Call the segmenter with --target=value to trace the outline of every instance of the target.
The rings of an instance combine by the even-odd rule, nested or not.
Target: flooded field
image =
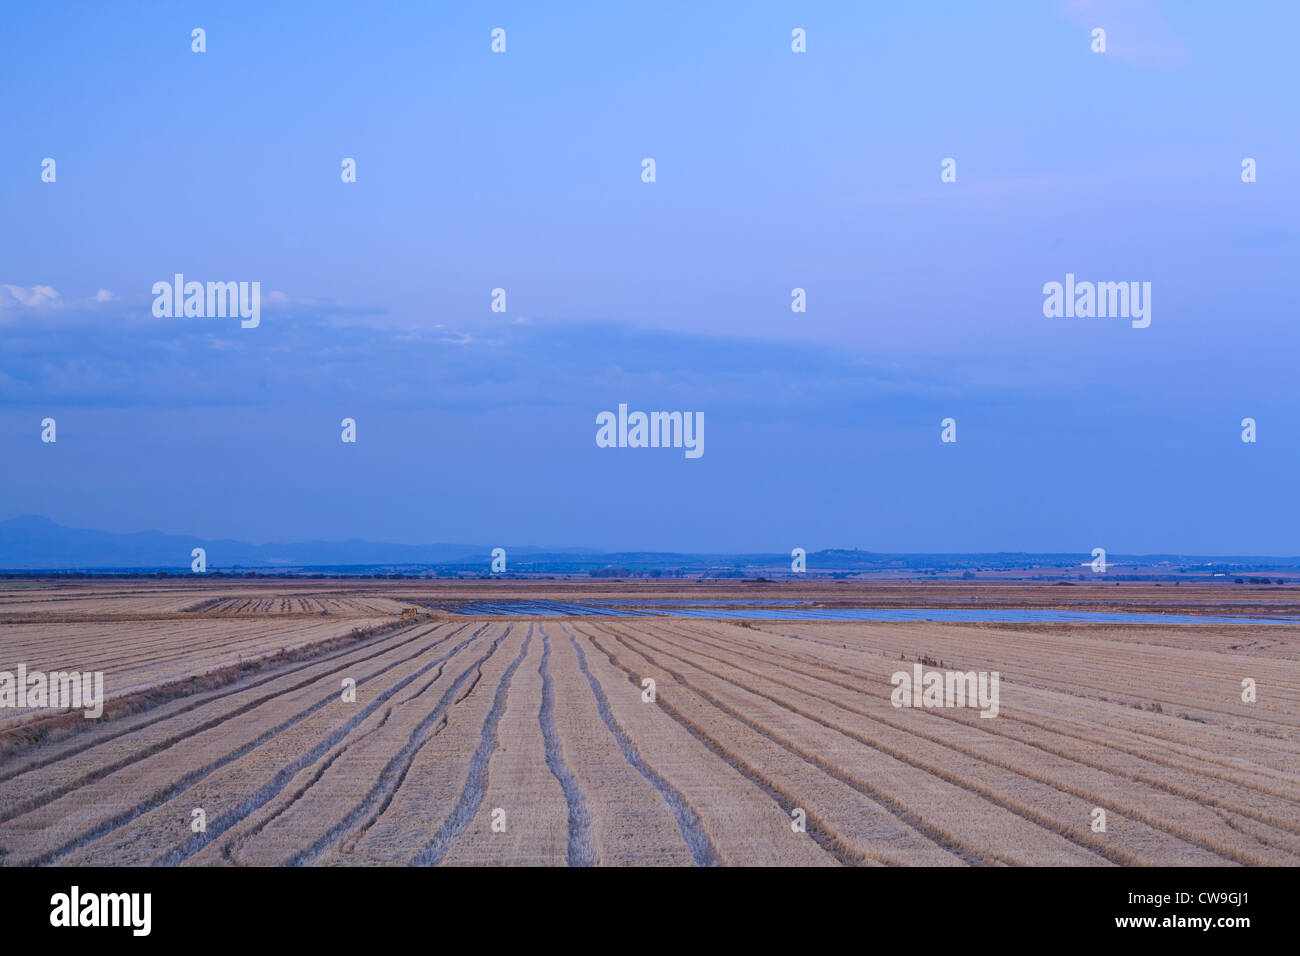
[[[567,617],[645,617],[656,616],[745,620],[900,622],[1093,623],[1229,623],[1300,624],[1300,619],[1287,619],[1191,615],[1154,612],[1026,608],[840,608],[775,606],[781,602],[675,602],[653,603],[609,602],[567,603],[530,600],[526,601],[484,601],[444,604],[439,608],[455,615],[529,617],[544,616]]]

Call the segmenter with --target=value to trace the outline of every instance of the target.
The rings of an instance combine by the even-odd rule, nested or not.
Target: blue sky
[[[121,531],[151,529],[257,541],[346,537],[707,551],[842,547],[895,551],[1008,550],[1296,554],[1300,509],[1290,487],[1300,461],[1295,389],[1300,131],[1294,120],[1300,9],[1289,3],[1033,3],[992,5],[772,4],[319,4],[308,14],[251,4],[58,4],[0,12],[0,78],[6,134],[0,152],[0,518],[35,512],[67,524]],[[153,318],[151,286],[179,271],[191,279],[261,281],[263,322]],[[595,415],[618,406],[705,412],[706,453],[595,447]],[[1041,286],[1070,272],[1086,280],[1152,282],[1152,323],[1043,317]],[[940,444],[940,418],[957,418],[958,443]],[[343,416],[358,419],[358,444],[338,441]],[[39,442],[44,416],[58,420],[58,444]],[[1239,441],[1244,416],[1258,420],[1258,443]],[[340,182],[341,158],[357,159],[358,182]],[[808,312],[790,312],[791,288],[807,289]],[[207,53],[190,52],[191,28],[207,30]],[[1241,158],[1257,160],[1258,182],[1241,183]],[[490,53],[492,28],[507,30],[507,53]],[[792,28],[806,29],[808,53],[790,52]],[[1092,28],[1107,29],[1107,53],[1090,51]],[[957,160],[957,183],[939,182],[944,157]],[[42,158],[56,158],[57,182],[40,181]],[[507,312],[488,309],[495,287],[507,289]],[[657,160],[656,183],[639,178],[645,156]]]

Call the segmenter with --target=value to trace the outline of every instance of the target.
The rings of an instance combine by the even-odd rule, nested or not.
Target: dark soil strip
[[[333,670],[307,679],[258,698],[230,711],[224,712],[197,726],[173,735],[130,754],[112,763],[100,767],[72,781],[11,806],[6,812],[0,815],[0,824],[141,760],[145,759],[250,711],[282,694],[294,691],[327,678],[330,674],[351,668],[427,635],[428,631],[422,633],[399,643],[387,646],[367,656],[348,661]],[[368,680],[380,675],[398,665],[419,656],[458,633],[461,628],[366,678]],[[233,694],[285,676],[303,668],[295,668],[290,671],[270,676],[255,684],[239,688],[227,693]],[[212,700],[208,700],[187,707],[176,713],[185,713]],[[156,719],[163,720],[178,714],[170,714]]]
[[[531,641],[534,625],[530,624],[528,632],[519,653],[504,673],[498,685],[491,708],[485,719],[481,734],[481,742],[472,757],[466,782],[456,806],[435,835],[411,861],[414,866],[437,866],[454,842],[473,820],[482,804],[487,788],[489,763],[498,746],[498,731],[500,716],[504,710],[513,674],[525,657]]]
[[[51,744],[79,732],[99,729],[107,721],[148,711],[174,700],[227,686],[249,676],[271,670],[275,672],[260,680],[207,696],[184,707],[122,729],[117,733],[98,737],[76,748],[70,748],[50,757],[28,762],[0,773],[0,782],[80,753],[111,740],[210,703],[355,651],[358,645],[365,647],[375,645],[384,633],[402,625],[395,622],[365,632],[327,639],[317,643],[211,671],[194,680],[186,679],[106,702],[103,717],[87,721],[80,712],[64,713],[30,722],[0,733],[0,758],[15,750],[41,743]],[[362,662],[432,632],[436,625],[402,641],[392,644],[372,656],[357,659]],[[277,669],[300,660],[307,662],[290,669]],[[329,653],[345,645],[345,650]]]
[[[173,784],[161,788],[144,801],[83,833],[62,846],[32,861],[33,866],[49,864],[85,845],[106,835],[184,792],[210,773],[244,756],[339,698],[336,690],[329,695],[249,742],[205,766],[192,771]],[[343,727],[295,763],[304,766],[326,752],[392,695],[426,671],[440,664],[474,639],[487,626],[486,624],[446,655],[420,669],[393,687],[381,694]],[[180,862],[218,836],[244,814],[234,810],[209,823],[208,830],[155,861],[155,865]],[[404,662],[398,661],[356,682],[359,687]],[[281,785],[282,790],[293,774],[289,774]]]
[[[568,807],[568,838],[567,861],[569,866],[594,866],[600,863],[592,830],[592,823],[580,785],[565,762],[561,742],[555,725],[553,681],[549,671],[550,644],[544,626],[540,625],[545,649],[539,669],[543,682],[543,694],[539,720],[544,740],[547,766],[563,789]]]
[[[654,650],[642,644],[643,651],[632,647],[627,641],[642,642],[614,632],[611,628],[607,633],[634,653],[638,653],[659,667],[698,696],[790,752],[867,797],[910,827],[973,867],[1004,861],[994,855],[986,860],[968,850],[950,834],[940,828],[932,826],[910,809],[874,787],[869,787],[849,776],[828,761],[804,751],[723,702],[700,687],[687,681],[680,672],[674,670],[653,656]]]
[[[661,696],[657,703],[690,734],[718,757],[765,792],[788,817],[799,801],[792,793],[778,788],[737,756],[723,749],[720,744]],[[875,858],[853,853],[839,843],[832,830],[813,813],[806,812],[806,832],[824,850],[843,866],[856,866]],[[625,673],[633,687],[640,687],[635,674],[616,659],[612,652],[589,637],[596,648],[604,653],[612,665]]]
[[[467,695],[457,696],[464,685],[471,680],[476,684],[480,677],[482,666],[509,635],[510,627],[501,636],[494,640],[488,650],[458,676],[433,709],[411,733],[406,744],[386,765],[364,799],[347,813],[344,818],[308,848],[287,860],[285,865],[304,866],[313,864],[328,847],[338,841],[364,819],[357,831],[359,835],[367,831],[388,807],[404,781],[417,754],[445,723],[446,710]]]
[[[658,790],[676,819],[683,836],[697,866],[718,866],[722,862],[698,817],[685,798],[642,758],[631,739],[614,718],[600,684],[588,669],[584,652],[568,628],[561,624],[561,628],[569,638],[578,656],[581,671],[587,679],[595,696],[599,712],[609,731],[615,738],[629,764],[636,769]]]

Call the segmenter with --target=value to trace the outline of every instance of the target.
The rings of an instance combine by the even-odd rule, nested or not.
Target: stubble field
[[[9,748],[0,757],[0,864],[215,865],[1295,865],[1300,862],[1300,628],[1294,625],[956,624],[580,617],[552,618],[454,616],[431,608],[476,591],[473,585],[246,585],[93,585],[0,590],[0,670],[65,666],[101,670],[118,709],[102,720],[7,711]],[[1000,705],[995,719],[963,707],[898,708],[891,701],[891,674],[923,667],[1000,673]],[[994,597],[1015,604],[1051,600],[1040,586]],[[1217,595],[1190,593],[1179,602],[1214,606]],[[1259,688],[1254,704],[1241,700],[1245,677]],[[886,603],[880,588],[850,599]],[[751,592],[736,586],[717,590],[744,601]],[[393,616],[405,606],[421,610],[414,620]],[[913,589],[913,603],[943,601]]]

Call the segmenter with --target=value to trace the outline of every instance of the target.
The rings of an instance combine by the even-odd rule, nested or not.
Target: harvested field
[[[143,703],[102,720],[78,720],[61,735],[13,748],[0,759],[0,863],[7,865],[921,865],[1300,865],[1300,628],[1292,625],[863,623],[662,618],[395,618],[385,609],[446,599],[419,585],[328,586],[106,585],[26,590],[0,600],[0,667],[103,669],[110,689]],[[917,668],[1000,674],[996,717],[967,706],[896,707],[891,676]],[[210,674],[247,655],[263,663],[181,695],[158,691],[177,677]],[[20,730],[41,716],[30,711],[0,712]],[[1257,684],[1257,701],[1241,699],[1246,677]],[[1213,596],[1181,594],[1179,603],[1214,603]],[[149,614],[158,619],[127,623],[116,613]]]

